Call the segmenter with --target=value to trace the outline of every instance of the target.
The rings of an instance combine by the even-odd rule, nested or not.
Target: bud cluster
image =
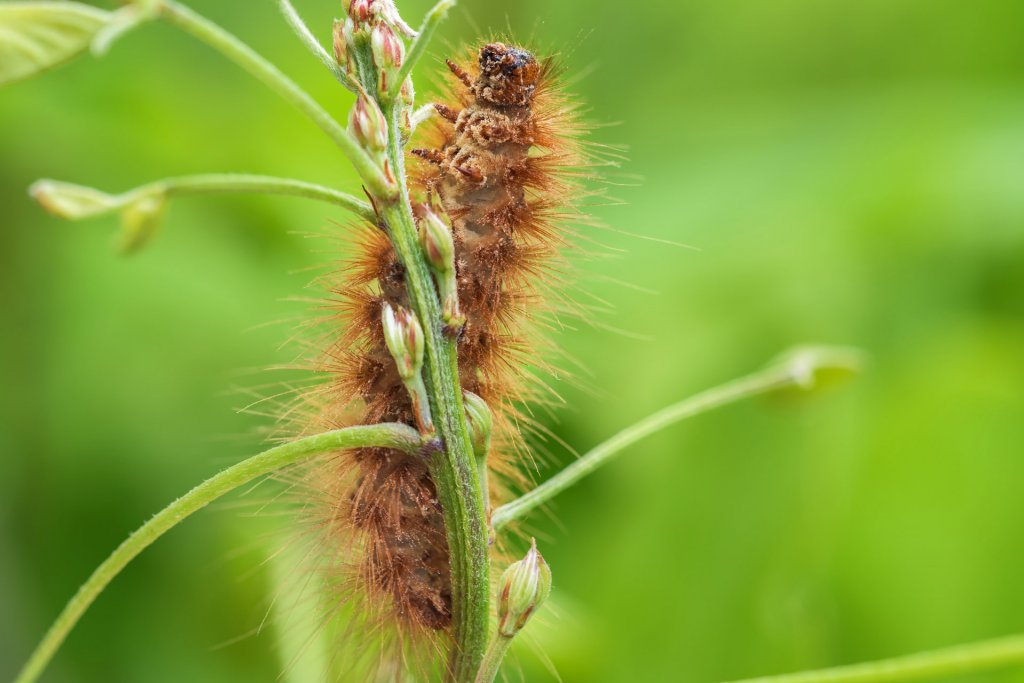
[[[409,38],[415,37],[416,33],[401,18],[392,0],[350,0],[345,19],[335,21],[333,38],[334,58],[351,75],[359,71],[361,55],[363,60],[361,75],[365,76],[371,66],[377,75],[377,88],[380,96],[387,96],[395,81],[405,59],[405,45],[399,35]],[[407,89],[403,83],[403,102],[410,107],[412,102],[404,102],[406,91],[411,98],[412,88],[410,82]],[[371,60],[372,65],[365,62]]]
[[[464,327],[466,320],[461,312],[459,304],[457,276],[455,262],[455,247],[451,228],[429,205],[422,205],[416,208],[420,226],[420,235],[421,245],[428,264],[433,272],[442,304],[442,317],[447,330],[452,333],[457,333]]]
[[[420,431],[425,434],[434,432],[426,389],[422,376],[425,352],[425,339],[422,327],[414,313],[402,307],[394,307],[385,301],[381,316],[385,343],[396,365],[398,373],[410,396]]]

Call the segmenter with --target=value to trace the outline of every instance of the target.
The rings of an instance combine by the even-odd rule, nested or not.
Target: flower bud
[[[347,68],[349,67],[348,58],[348,41],[346,37],[345,27],[345,23],[340,20],[336,20],[333,25],[333,51],[336,63]]]
[[[395,5],[394,0],[375,0],[376,8],[383,20],[396,29],[407,38],[415,38],[418,34],[401,17]]]
[[[404,45],[385,22],[378,22],[374,27],[371,34],[371,46],[375,64],[380,69],[394,70],[400,67],[404,59]]]
[[[400,377],[406,382],[418,377],[423,365],[425,349],[423,330],[415,315],[402,307],[395,308],[385,301],[382,311],[382,321],[386,345],[395,361]]]
[[[388,126],[383,114],[374,100],[361,92],[350,113],[349,126],[351,132],[362,146],[371,151],[380,152],[386,149],[388,138]]]
[[[493,414],[486,402],[479,396],[471,392],[464,392],[464,403],[470,429],[470,433],[476,458],[480,461],[486,462],[487,455],[490,448],[491,436],[493,428]]]
[[[355,21],[361,23],[367,23],[373,18],[374,14],[373,4],[372,0],[351,0],[349,6],[348,12],[350,17]]]
[[[550,594],[552,579],[550,569],[537,549],[535,538],[531,543],[531,548],[524,559],[512,564],[502,576],[498,607],[498,632],[502,637],[511,638],[518,633]]]
[[[400,94],[403,104],[407,107],[412,107],[415,102],[415,92],[411,76],[404,81],[400,90]]]
[[[454,335],[459,333],[466,324],[466,318],[461,312],[459,303],[457,274],[455,264],[455,248],[451,228],[428,205],[417,206],[417,213],[420,217],[420,231],[421,245],[427,261],[434,275],[442,305],[442,317],[448,333]]]
[[[423,206],[419,208],[422,213],[420,234],[421,242],[428,263],[437,273],[446,274],[454,271],[454,244],[451,229],[429,206]]]

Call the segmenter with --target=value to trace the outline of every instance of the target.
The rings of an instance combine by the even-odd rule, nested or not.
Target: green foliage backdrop
[[[555,608],[529,629],[566,681],[711,681],[874,658],[1024,630],[1024,500],[1024,40],[1024,5],[1017,0],[826,3],[803,0],[516,1],[463,0],[441,33],[454,44],[493,28],[560,47],[596,120],[620,123],[597,130],[596,140],[630,147],[613,195],[625,204],[594,209],[614,229],[695,245],[695,252],[610,232],[590,233],[617,251],[589,264],[585,290],[616,309],[558,339],[590,371],[584,381],[599,391],[557,385],[568,406],[547,422],[579,450],[668,402],[756,367],[792,343],[807,341],[860,345],[874,357],[869,374],[844,389],[810,401],[767,400],[735,407],[659,435],[562,497],[553,521],[540,516],[532,527],[555,574]],[[208,198],[177,201],[152,248],[129,260],[110,253],[114,219],[66,225],[32,206],[24,190],[36,177],[54,177],[117,192],[168,175],[213,171],[268,173],[355,188],[354,173],[312,125],[208,49],[158,24],[133,33],[100,62],[88,58],[0,93],[0,678],[9,678],[74,589],[127,533],[193,483],[261,448],[255,431],[269,420],[235,411],[250,401],[244,390],[277,380],[257,369],[292,359],[288,322],[308,310],[307,270],[345,247],[303,237],[345,219],[331,208],[290,199]],[[275,587],[262,561],[274,546],[274,522],[224,504],[188,522],[139,558],[85,616],[45,681],[273,681],[280,670],[274,628],[255,635]],[[351,99],[295,41],[270,2],[195,0],[192,4],[268,54],[340,116]],[[304,0],[298,8],[326,36],[336,3]],[[525,680],[553,680],[527,646],[517,653]],[[1012,671],[971,680],[1024,682],[1024,672]],[[422,0],[402,1],[414,24],[428,6]]]

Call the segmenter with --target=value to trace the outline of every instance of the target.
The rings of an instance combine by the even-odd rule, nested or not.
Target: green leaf
[[[166,196],[160,193],[156,193],[139,199],[131,203],[122,213],[122,230],[120,244],[120,251],[125,255],[137,252],[149,242],[160,226],[166,207]]]
[[[84,186],[52,180],[40,180],[33,184],[29,190],[29,195],[51,214],[69,220],[77,220],[99,216],[118,210],[124,206],[124,202],[121,198]]]
[[[65,62],[88,48],[95,35],[110,21],[112,13],[76,2],[0,2],[0,86],[24,79]]]

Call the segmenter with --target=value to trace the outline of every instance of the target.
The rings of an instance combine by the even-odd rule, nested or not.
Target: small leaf
[[[94,37],[111,19],[112,13],[77,2],[0,2],[0,86],[24,79],[65,62],[88,48]]]
[[[119,249],[125,255],[137,252],[147,244],[161,225],[166,206],[166,196],[162,193],[156,193],[139,198],[126,207],[122,213],[122,228]]]
[[[823,391],[846,381],[862,372],[867,362],[866,354],[859,349],[846,347],[805,346],[795,348],[781,355],[775,364],[785,369],[795,384],[795,392],[802,393]]]
[[[75,220],[99,216],[120,209],[124,204],[122,199],[88,187],[51,180],[40,180],[33,184],[28,193],[49,213],[64,219]]]
[[[46,210],[57,217],[72,220],[88,219],[119,212],[121,220],[121,232],[119,240],[119,250],[126,255],[136,252],[148,243],[160,226],[166,206],[167,195],[161,186],[151,186],[120,195],[111,195],[89,187],[51,180],[40,180],[33,184],[28,193]]]

